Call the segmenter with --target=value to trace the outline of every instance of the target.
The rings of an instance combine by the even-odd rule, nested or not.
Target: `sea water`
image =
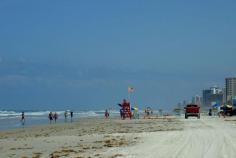
[[[8,129],[19,128],[35,125],[39,125],[48,124],[50,123],[48,117],[48,113],[49,115],[50,111],[24,111],[25,117],[25,121],[24,125],[22,124],[21,119],[21,115],[22,111],[16,111],[0,110],[0,130]],[[77,120],[81,118],[102,117],[100,118],[104,117],[104,110],[96,111],[73,111],[73,120]],[[58,115],[57,123],[68,122],[72,121],[71,120],[69,110],[67,110],[68,114],[67,115],[67,119],[66,121],[64,115],[65,111],[52,111],[52,113],[56,112]],[[110,111],[110,116],[119,116],[119,111]],[[51,122],[54,123],[54,120]]]

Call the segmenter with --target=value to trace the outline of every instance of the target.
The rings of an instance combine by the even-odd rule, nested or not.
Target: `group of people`
[[[73,111],[65,111],[64,114],[65,122],[67,122],[68,115],[70,115],[71,121],[72,123],[73,119]]]
[[[50,121],[50,125],[54,119],[55,122],[55,124],[58,118],[58,114],[56,112],[54,113],[50,112],[48,116],[48,117]]]
[[[50,112],[48,116],[48,117],[50,121],[50,125],[54,119],[55,122],[55,124],[58,118],[58,114],[56,112],[54,113]],[[66,111],[64,112],[65,122],[67,122],[67,119],[70,114],[71,123],[73,120],[73,111]]]
[[[226,116],[226,110],[228,110],[222,107],[218,106],[217,109],[217,113],[218,117],[221,117],[221,115],[224,119]],[[212,116],[213,114],[213,113],[212,109],[209,109],[208,114],[208,116]]]
[[[57,122],[59,115],[58,116],[57,112],[52,113],[54,112],[49,112],[48,117],[48,118],[50,122],[50,125],[53,121],[54,120],[55,124]],[[65,117],[65,123],[67,120],[67,118],[70,114],[71,123],[73,120],[73,111],[65,111],[64,115]],[[25,124],[25,114],[23,111],[21,114],[21,120],[20,120],[22,125],[24,126]]]
[[[147,118],[145,117],[150,118],[150,115],[154,114],[153,113],[153,112],[152,108],[148,107],[146,109],[145,107],[145,112],[144,110],[145,114],[144,118]]]

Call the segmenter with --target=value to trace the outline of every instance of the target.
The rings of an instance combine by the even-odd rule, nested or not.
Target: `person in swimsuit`
[[[48,117],[50,121],[50,125],[53,119],[53,115],[51,111],[48,116]]]

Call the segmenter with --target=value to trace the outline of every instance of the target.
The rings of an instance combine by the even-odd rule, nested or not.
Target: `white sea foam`
[[[95,117],[104,116],[104,112],[103,110],[100,110],[96,111],[74,111],[74,116],[81,117]],[[0,119],[3,118],[15,118],[20,117],[22,112],[12,111],[8,111],[2,110],[4,111],[0,111]],[[24,112],[25,114],[25,116],[32,117],[37,117],[46,116],[48,115],[50,111],[48,109],[47,111],[43,111],[29,112],[31,111],[27,112],[28,111]],[[59,115],[64,116],[64,112],[66,111],[55,111],[59,116],[61,116]],[[112,110],[111,112],[110,110],[110,113],[115,115],[120,113],[117,111]],[[70,112],[70,110],[67,110],[67,112]],[[53,113],[55,112],[53,111],[52,111]]]

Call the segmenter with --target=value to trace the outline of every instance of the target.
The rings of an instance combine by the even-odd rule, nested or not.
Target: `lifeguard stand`
[[[131,120],[131,115],[132,117],[131,112],[130,103],[128,102],[124,99],[122,104],[120,104],[121,108],[121,115],[122,119],[130,118]]]

